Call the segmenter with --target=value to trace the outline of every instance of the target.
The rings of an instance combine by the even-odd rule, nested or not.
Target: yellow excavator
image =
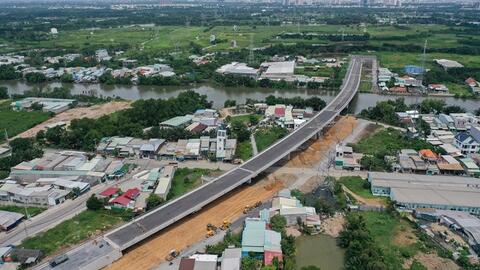
[[[216,226],[210,223],[208,223],[206,227],[207,231],[206,236],[208,238],[214,236],[216,234],[217,228]]]
[[[168,255],[167,255],[165,259],[167,260],[165,261],[169,261],[169,262],[176,258],[179,254],[180,253],[176,250],[174,249],[170,251]]]
[[[229,222],[229,221],[225,219],[220,227],[221,230],[226,230],[230,228],[231,224],[231,222]]]

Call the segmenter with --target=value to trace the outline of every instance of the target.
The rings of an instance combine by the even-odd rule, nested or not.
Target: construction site
[[[79,107],[70,109],[66,111],[62,112],[47,120],[17,135],[16,137],[25,138],[34,137],[39,131],[44,130],[51,126],[58,125],[63,125],[68,126],[70,122],[74,119],[86,118],[90,118],[94,119],[102,117],[102,116],[111,114],[118,111],[130,108],[131,102],[127,101],[111,101],[113,102],[104,103],[91,106],[87,107]]]
[[[349,136],[358,123],[355,117],[342,117],[331,127],[327,130],[322,138],[310,142],[304,150],[293,155],[291,159],[276,167],[250,185],[245,185],[226,195],[213,204],[186,218],[180,223],[173,225],[154,236],[127,251],[121,258],[106,269],[151,269],[166,261],[174,250],[175,256],[193,245],[215,235],[221,228],[225,229],[233,222],[243,216],[262,202],[268,201],[283,188],[300,188],[305,191],[312,190],[322,182],[323,176],[318,173],[317,167],[323,162],[328,161],[328,154],[335,145]],[[341,222],[334,222],[338,226]],[[297,170],[301,167],[305,170]]]

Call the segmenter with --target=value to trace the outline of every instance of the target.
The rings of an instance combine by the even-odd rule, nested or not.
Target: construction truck
[[[179,253],[177,250],[174,249],[170,251],[168,255],[167,255],[165,259],[170,262],[171,261],[177,257],[178,257]]]
[[[223,220],[223,222],[221,226],[220,227],[221,230],[226,230],[230,228],[231,224],[232,223],[227,220]]]

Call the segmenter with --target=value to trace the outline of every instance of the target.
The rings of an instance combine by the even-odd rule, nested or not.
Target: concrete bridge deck
[[[130,247],[187,216],[199,210],[203,207],[250,180],[295,150],[308,140],[318,134],[346,108],[355,95],[360,84],[362,64],[367,61],[374,61],[375,58],[367,56],[352,56],[349,66],[340,91],[336,98],[323,109],[302,126],[246,162],[240,166],[222,175],[216,179],[132,221],[106,234],[105,239],[115,247],[122,251]]]

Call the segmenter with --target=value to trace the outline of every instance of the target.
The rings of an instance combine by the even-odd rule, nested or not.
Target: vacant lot
[[[117,111],[129,108],[131,103],[132,102],[120,101],[111,102],[95,105],[88,107],[84,107],[74,108],[58,114],[52,118],[42,123],[37,125],[30,129],[18,135],[20,137],[26,138],[27,137],[33,137],[41,130],[45,130],[47,125],[62,122],[69,124],[71,120],[75,119],[84,118],[91,118],[95,119],[105,115],[111,114]]]
[[[239,142],[237,145],[236,152],[235,154],[236,158],[242,159],[244,161],[248,160],[253,154],[252,146],[250,141],[246,141],[242,142]]]
[[[13,111],[10,107],[10,101],[4,101],[0,103],[0,129],[1,133],[0,138],[0,142],[3,142],[5,139],[5,130],[6,130],[10,138],[50,118],[50,113],[37,111]]]
[[[255,139],[257,146],[259,152],[260,152],[267,148],[275,142],[286,135],[287,135],[287,130],[284,129],[280,127],[274,126],[276,127],[264,128],[263,128],[255,132]]]
[[[405,136],[401,131],[396,130],[392,128],[388,128],[379,131],[369,137],[365,138],[361,140],[353,147],[355,152],[373,155],[385,156],[386,155],[396,155],[399,150],[408,148],[418,150],[426,148],[432,149],[434,147],[432,145],[424,141],[417,139],[410,139]]]
[[[100,210],[96,211],[86,210],[71,219],[64,221],[48,231],[41,233],[31,238],[28,238],[22,242],[21,246],[25,248],[38,249],[42,250],[45,255],[49,255],[59,250],[79,243],[94,235],[97,235],[103,231],[105,231],[122,222],[128,216],[124,213],[116,213],[106,210]]]
[[[197,187],[202,184],[201,177],[204,176],[209,176],[212,171],[207,169],[202,169],[196,168],[192,169],[188,168],[178,168],[175,172],[174,177],[172,181],[172,185],[167,197],[170,199],[180,196],[189,191]]]
[[[339,181],[351,191],[360,196],[366,198],[376,198],[371,194],[370,190],[367,186],[368,182],[360,177],[356,176],[347,176],[345,177],[341,177]]]

